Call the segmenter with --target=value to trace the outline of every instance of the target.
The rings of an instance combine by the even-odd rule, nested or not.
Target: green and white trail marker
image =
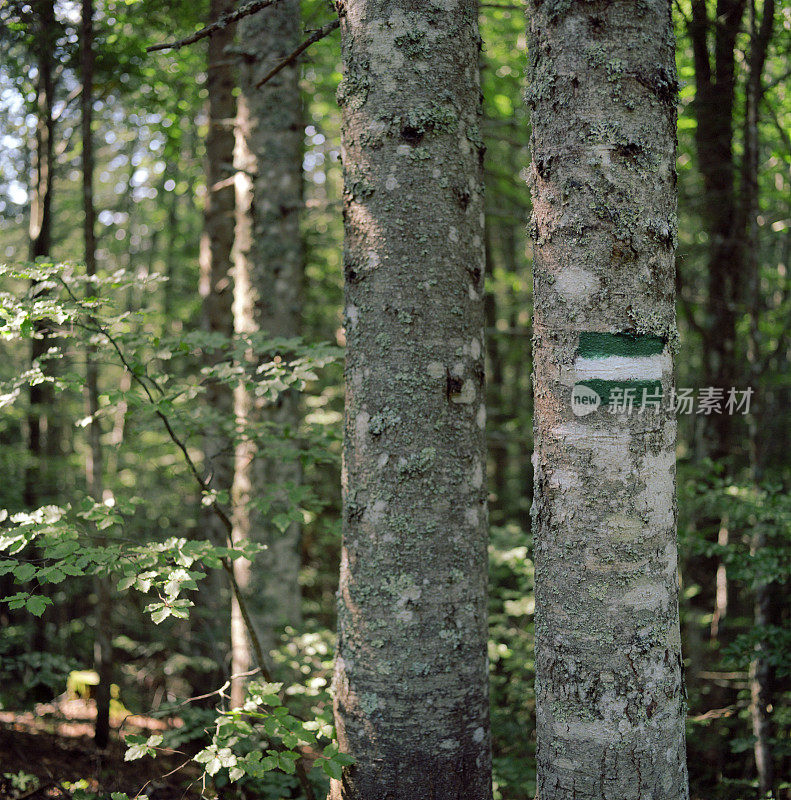
[[[649,334],[582,332],[579,338],[579,344],[574,363],[575,383],[572,392],[572,409],[577,416],[584,416],[593,412],[602,404],[607,405],[619,398],[629,398],[629,404],[638,407],[649,403],[658,403],[662,397],[662,378],[672,370],[671,356],[666,350],[666,341],[661,337]]]

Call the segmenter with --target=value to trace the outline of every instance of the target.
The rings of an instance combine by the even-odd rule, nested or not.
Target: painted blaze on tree
[[[486,645],[487,558],[483,370],[483,209],[479,115],[477,3],[470,0],[411,1],[347,0],[341,27],[345,74],[338,93],[343,112],[345,251],[346,408],[343,481],[343,546],[340,578],[335,697],[339,744],[357,760],[332,786],[331,797],[387,800],[486,800],[491,794]]]
[[[650,414],[610,414],[605,403],[615,387],[653,387],[668,396],[673,382],[675,201],[675,94],[674,45],[668,0],[611,3],[553,0],[533,4],[530,10],[530,81],[527,97],[533,109],[532,164],[534,263],[536,670],[538,797],[542,800],[585,798],[628,800],[680,800],[687,797],[675,534],[675,421],[666,402]],[[582,382],[605,402],[579,416],[572,409],[571,392]]]

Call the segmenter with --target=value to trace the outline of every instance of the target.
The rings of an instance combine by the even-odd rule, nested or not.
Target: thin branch
[[[212,697],[215,695],[219,695],[223,696],[224,691],[230,687],[232,681],[237,679],[254,675],[260,672],[260,668],[256,668],[243,672],[232,674],[221,687],[205,694],[191,697],[175,704],[174,708],[179,708],[192,702]]]
[[[79,98],[82,92],[82,86],[80,85],[73,89],[63,102],[63,105],[57,113],[52,116],[53,121],[55,122],[59,121],[70,105],[78,98]]]
[[[791,138],[784,126],[781,122],[775,109],[766,95],[763,95],[760,99],[768,111],[772,121],[777,129],[787,152],[791,156]]]
[[[292,63],[312,44],[325,37],[340,26],[340,18],[337,18],[317,30],[294,50],[274,67],[259,81],[255,84],[255,88],[259,88],[262,86],[283,69]]]
[[[789,69],[765,84],[760,91],[761,97],[776,87],[786,82],[789,77],[791,77],[791,69]]]
[[[211,35],[244,17],[253,14],[278,2],[278,0],[252,0],[233,11],[224,13],[214,22],[204,27],[193,34],[182,39],[148,46],[146,52],[160,51],[185,47]]]

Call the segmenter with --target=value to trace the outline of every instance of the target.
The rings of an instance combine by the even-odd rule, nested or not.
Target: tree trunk
[[[235,82],[234,56],[225,50],[233,41],[236,26],[227,26],[209,37],[207,68],[208,112],[208,131],[206,141],[206,197],[203,232],[200,249],[200,293],[203,305],[203,325],[205,330],[230,337],[233,333],[232,302],[233,298],[232,261],[235,198],[233,167],[235,99],[233,93]],[[214,490],[230,492],[233,472],[232,446],[226,431],[219,428],[206,435],[204,442],[204,466]],[[212,382],[208,387],[206,401],[209,408],[217,411],[221,419],[229,419],[233,406],[232,393],[225,384]],[[234,8],[235,0],[211,0],[209,18],[212,22]],[[206,523],[214,541],[225,542],[225,531],[216,514],[208,513]],[[209,365],[216,363],[218,354],[210,353],[206,357]]]
[[[343,131],[345,246],[346,409],[343,476],[343,528],[335,676],[335,717],[340,747],[356,759],[331,786],[332,799],[484,800],[491,797],[490,744],[487,677],[487,536],[483,357],[484,229],[477,15],[477,2],[418,4],[405,0],[347,0],[341,26],[345,76],[339,89]]]
[[[696,150],[704,188],[701,211],[709,236],[708,273],[708,318],[704,343],[706,373],[704,377],[707,385],[722,387],[726,391],[737,384],[736,322],[744,284],[743,262],[745,251],[742,242],[743,227],[740,217],[734,180],[736,172],[733,139],[735,92],[735,41],[741,26],[746,0],[718,0],[716,20],[709,20],[705,0],[693,0],[689,29],[693,50],[695,73]],[[711,439],[708,453],[715,461],[734,455],[733,416],[728,414],[713,414],[708,422]],[[712,39],[713,57],[709,53]]]
[[[53,113],[55,98],[55,63],[53,40],[55,33],[54,0],[38,0],[33,4],[34,30],[34,45],[37,69],[35,146],[33,150],[33,172],[31,184],[29,222],[29,261],[50,255],[51,245],[55,123]],[[54,477],[60,446],[59,425],[53,418],[53,393],[51,384],[43,382],[29,387],[29,401],[26,420],[28,460],[24,470],[23,503],[30,510],[50,502],[55,502],[56,484]],[[46,322],[37,322],[29,356],[33,365],[54,345]],[[43,616],[35,620],[35,630],[32,645],[35,652],[45,652],[48,648],[47,625]],[[37,559],[37,549],[33,546],[30,558]],[[41,291],[34,280],[32,289]],[[42,696],[37,698],[42,701],[49,698]],[[47,586],[41,590],[48,595]]]
[[[29,254],[30,260],[49,255],[51,238],[54,131],[55,126],[53,112],[55,87],[52,39],[55,27],[54,0],[39,0],[33,4],[36,22],[37,86],[37,110],[33,175],[29,224]]]
[[[298,65],[289,65],[259,89],[255,84],[298,45],[302,36],[299,0],[282,0],[276,6],[244,19],[239,25],[240,81],[235,150],[237,219],[234,270],[234,323],[237,334],[263,332],[272,337],[293,337],[299,334],[302,302],[303,248],[299,222],[303,202],[302,179],[302,151],[303,129]],[[232,500],[235,541],[251,538],[268,546],[252,565],[241,559],[234,561],[237,582],[249,598],[253,622],[266,648],[273,646],[277,628],[300,622],[300,527],[294,523],[281,533],[263,515],[248,504],[274,494],[271,516],[284,501],[286,486],[301,483],[301,469],[295,453],[293,458],[258,455],[256,442],[244,437],[236,447]],[[239,427],[274,425],[289,434],[299,425],[299,398],[291,391],[281,396],[274,407],[261,408],[258,400],[239,385],[234,394],[235,413]],[[232,673],[237,674],[251,667],[248,638],[235,599],[232,610]],[[242,702],[243,682],[237,679],[232,686],[232,704]]]
[[[209,37],[207,60],[208,130],[206,141],[206,197],[199,259],[200,269],[199,291],[202,299],[202,322],[204,330],[231,338],[233,332],[233,295],[232,256],[235,220],[235,196],[233,167],[236,69],[233,54],[225,50],[232,45],[236,30],[236,25],[229,25]],[[233,479],[233,445],[231,425],[233,409],[233,393],[226,383],[212,381],[207,384],[206,405],[217,416],[208,426],[203,442],[204,472],[213,491],[231,493]],[[222,608],[228,608],[224,577],[217,571],[210,577],[211,591],[204,604],[211,639],[228,645],[227,618],[223,620]],[[219,544],[226,543],[226,531],[218,517],[210,508],[203,513],[203,524],[210,539]],[[236,0],[210,0],[209,20],[213,21],[233,9]],[[207,673],[198,693],[208,693],[217,677]],[[207,366],[214,366],[222,356],[221,352],[206,351],[205,358]],[[176,225],[177,199],[175,193],[168,214]],[[171,262],[174,240],[169,237],[167,262]],[[224,671],[227,665],[222,658],[227,652],[218,654],[218,666]]]
[[[750,48],[745,96],[744,149],[741,187],[744,216],[746,262],[751,300],[751,385],[755,386],[760,378],[760,369],[757,363],[760,350],[758,323],[761,317],[761,275],[760,246],[757,217],[760,212],[758,173],[760,160],[759,105],[763,90],[763,72],[774,25],[775,0],[765,0],[760,25],[756,19],[755,1],[749,0]],[[754,739],[754,755],[760,798],[775,797],[775,759],[772,738],[771,710],[774,704],[775,665],[768,653],[769,643],[762,640],[756,649],[755,657],[750,666],[751,720]],[[777,587],[771,583],[764,582],[756,586],[753,606],[755,627],[760,631],[774,622],[774,603]],[[763,476],[761,429],[753,416],[749,425],[751,473],[758,485]],[[752,556],[756,555],[768,545],[766,531],[759,524],[752,537]]]
[[[82,89],[81,98],[82,163],[84,220],[83,225],[86,273],[90,277],[96,275],[95,214],[93,195],[93,181],[94,165],[92,131],[94,54],[93,49],[93,0],[83,0],[82,6],[80,58]],[[110,724],[109,720],[112,672],[111,615],[111,591],[109,578],[99,575],[95,581],[97,600],[97,618],[94,647],[94,663],[99,679],[95,697],[97,709],[95,728],[95,742],[98,748],[106,748],[109,738]],[[96,503],[103,501],[103,464],[101,444],[101,428],[98,418],[98,372],[95,347],[89,344],[86,351],[86,384],[85,388],[86,410],[92,421],[88,425],[89,446],[86,458],[86,481],[88,491]],[[87,291],[92,295],[96,291],[89,286]]]
[[[675,526],[675,418],[667,398],[673,385],[674,301],[676,79],[670,4],[665,0],[592,6],[589,2],[534,3],[529,12],[533,163],[532,167],[534,262],[535,494],[537,781],[539,799],[680,800],[687,797]],[[610,413],[608,402],[634,388],[639,405],[642,391],[663,391],[661,409],[644,408],[643,413]],[[597,410],[572,408],[572,386],[587,386],[603,402]]]
[[[54,161],[54,125],[53,110],[55,98],[54,59],[52,43],[55,27],[54,0],[39,0],[34,4],[35,26],[35,47],[37,59],[37,108],[35,141],[29,223],[29,261],[50,255],[52,219],[52,196]],[[47,382],[30,387],[28,417],[27,421],[30,464],[26,470],[23,499],[28,509],[52,499],[53,484],[49,478],[51,471],[45,465],[47,455],[56,453],[57,445],[54,426],[50,424],[49,413],[52,403],[52,389]],[[36,335],[31,344],[31,361],[35,362],[48,351],[52,343],[46,331],[46,325],[40,324],[36,326]]]

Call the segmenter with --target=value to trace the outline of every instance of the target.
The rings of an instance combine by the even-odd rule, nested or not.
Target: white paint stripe
[[[650,356],[635,357],[619,356],[610,356],[602,358],[576,358],[574,364],[578,380],[600,379],[617,381],[622,380],[661,380],[663,374],[669,372],[671,368],[671,362],[669,354],[662,353]]]

